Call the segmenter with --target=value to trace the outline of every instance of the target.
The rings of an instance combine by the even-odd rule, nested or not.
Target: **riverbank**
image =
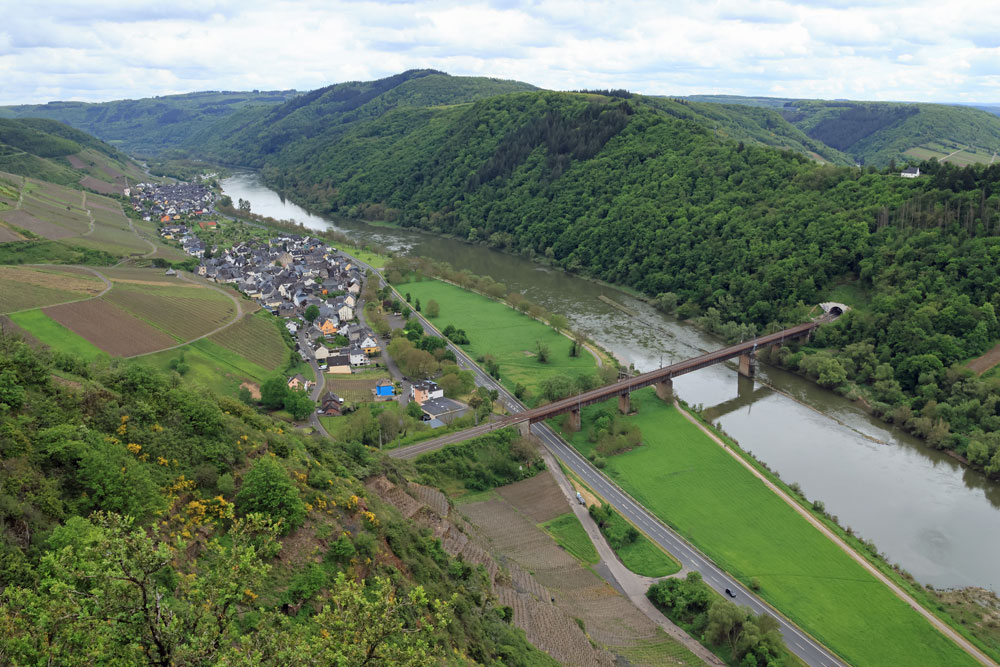
[[[876,580],[872,575],[763,486],[734,459],[715,445],[674,407],[660,402],[649,388],[631,394],[637,414],[623,418],[638,425],[643,434],[643,446],[607,459],[605,472],[639,502],[801,626],[853,664],[972,664],[968,656],[938,632],[927,632],[927,621]],[[594,451],[585,434],[601,413],[612,412],[618,408],[609,402],[582,410],[583,430],[568,436],[575,448],[586,456]]]

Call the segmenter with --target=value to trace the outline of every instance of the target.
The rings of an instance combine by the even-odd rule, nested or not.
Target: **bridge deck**
[[[579,409],[605,400],[611,397],[628,393],[754,351],[759,348],[768,346],[803,336],[825,323],[837,318],[832,315],[826,315],[813,321],[792,327],[773,334],[765,335],[651,371],[635,377],[621,380],[616,383],[585,392],[575,396],[560,400],[510,416],[505,421],[508,425],[526,421],[533,423],[567,412]]]

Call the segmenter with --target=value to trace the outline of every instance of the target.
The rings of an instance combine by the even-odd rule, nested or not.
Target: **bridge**
[[[580,412],[582,408],[618,396],[620,412],[627,414],[630,410],[630,392],[654,385],[657,394],[663,401],[671,401],[673,397],[673,378],[738,357],[738,368],[740,375],[753,378],[756,368],[755,354],[759,349],[802,338],[808,338],[816,328],[836,319],[842,311],[832,309],[816,319],[772,334],[761,336],[639,375],[623,379],[611,384],[509,416],[497,423],[497,426],[517,426],[523,433],[528,433],[531,424],[543,421],[555,416],[568,413],[570,417],[567,427],[572,430],[580,430]]]

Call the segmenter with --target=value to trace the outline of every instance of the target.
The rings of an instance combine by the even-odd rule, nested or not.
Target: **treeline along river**
[[[979,586],[1000,592],[1000,486],[906,434],[875,420],[854,404],[794,374],[760,365],[757,382],[741,378],[731,369],[718,365],[676,379],[675,391],[691,405],[703,405],[706,415],[788,482],[798,482],[809,499],[821,499],[829,512],[864,538],[873,540],[881,551],[923,583],[940,588]],[[247,199],[255,213],[279,219],[291,219],[315,230],[337,229],[362,242],[376,243],[398,252],[449,262],[453,267],[489,276],[553,312],[563,313],[581,331],[622,360],[643,372],[720,347],[725,344],[697,328],[661,314],[646,303],[623,292],[484,247],[404,229],[368,225],[358,221],[317,217],[265,187],[255,174],[238,174],[223,181],[224,192],[234,200]],[[625,306],[625,310],[610,305],[609,300]]]

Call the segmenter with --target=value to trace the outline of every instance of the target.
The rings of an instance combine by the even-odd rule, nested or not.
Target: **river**
[[[704,406],[707,416],[788,482],[798,482],[809,499],[821,499],[829,512],[864,538],[873,540],[881,551],[921,582],[940,588],[979,586],[1000,592],[1000,485],[923,445],[921,441],[877,421],[854,404],[794,374],[760,364],[756,381],[741,378],[728,367],[717,365],[675,379],[675,392],[690,404]],[[290,219],[316,230],[337,229],[360,241],[377,243],[395,251],[446,261],[455,267],[490,276],[553,312],[564,313],[575,327],[626,363],[645,371],[723,346],[723,342],[691,326],[664,315],[626,293],[487,248],[419,232],[315,216],[264,186],[255,174],[238,174],[222,181],[224,192],[234,199],[250,200],[253,212],[279,219]],[[630,316],[599,299],[602,294],[638,313]]]

